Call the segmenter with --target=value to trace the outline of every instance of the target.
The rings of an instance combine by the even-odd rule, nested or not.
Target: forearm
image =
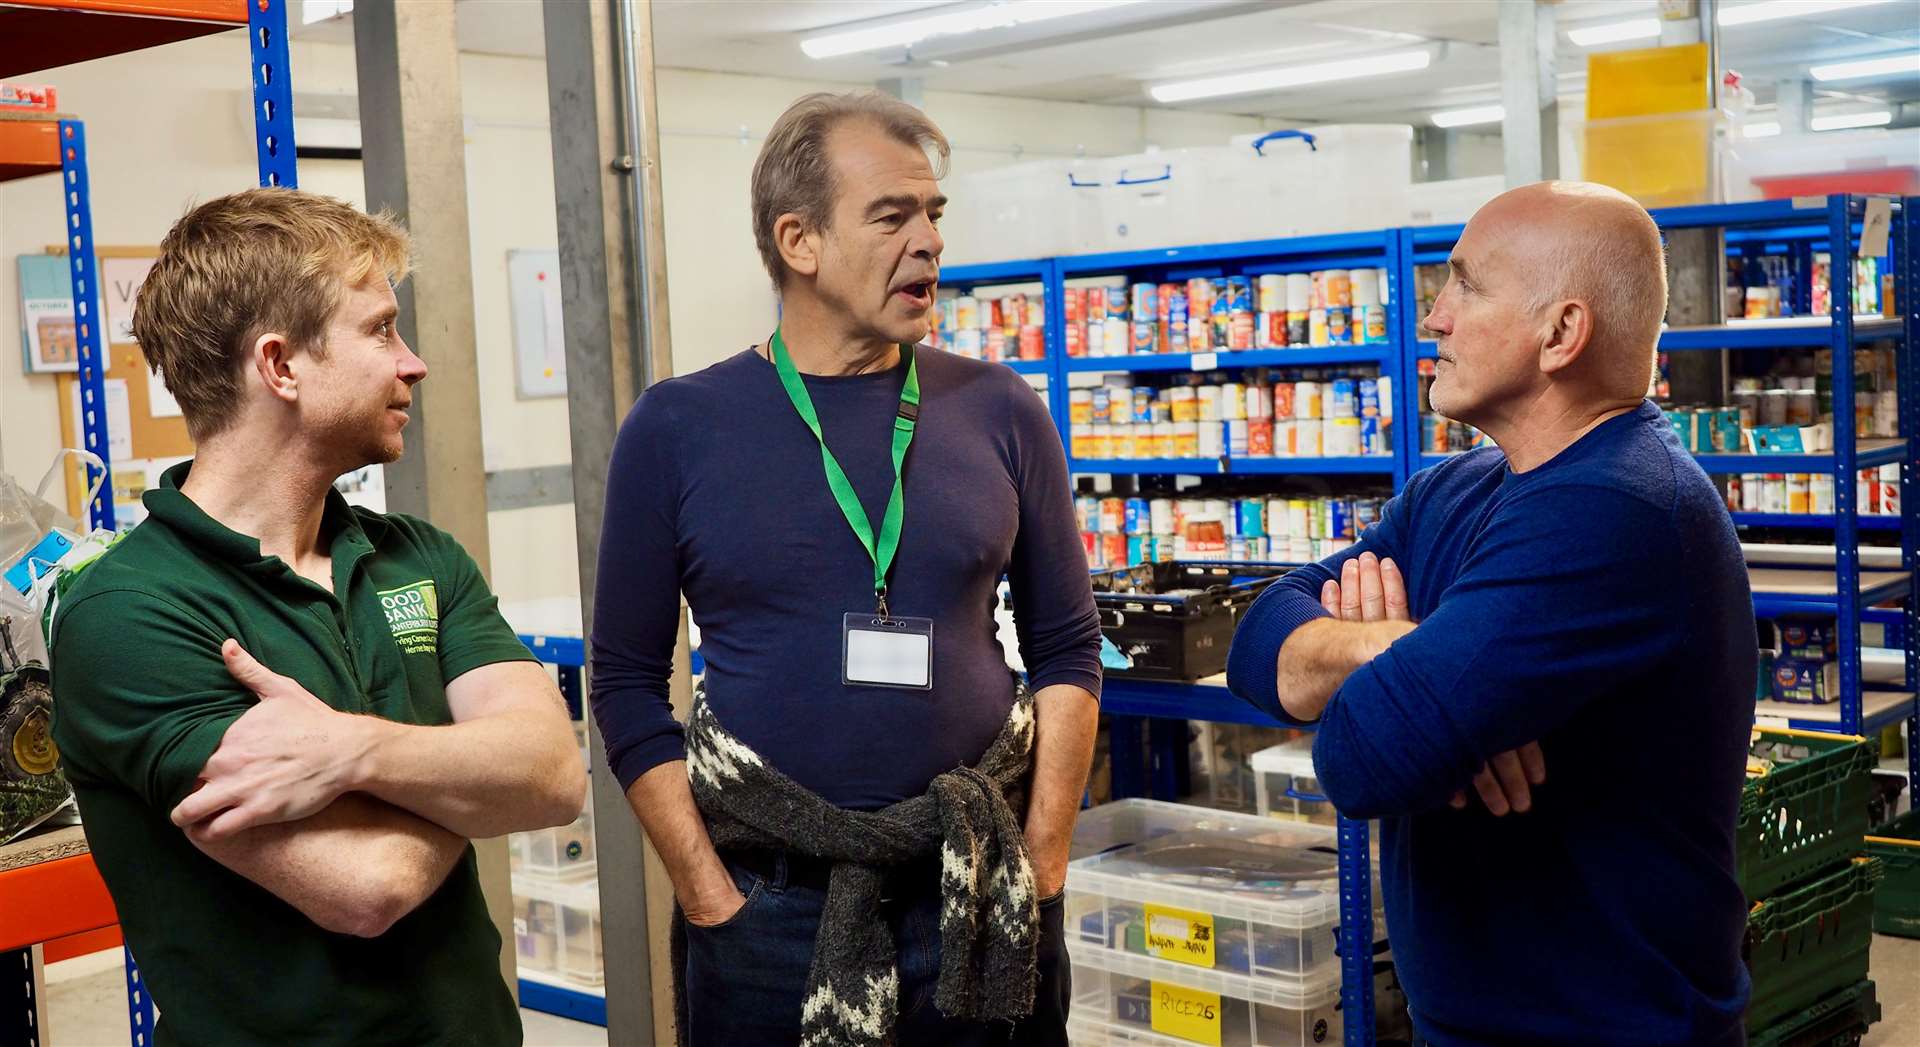
[[[1043,895],[1054,893],[1063,882],[1076,818],[1085,790],[1098,724],[1098,701],[1092,693],[1075,685],[1056,685],[1043,688],[1035,695],[1036,727],[1033,774],[1024,831]]]
[[[696,922],[707,919],[708,914],[725,914],[736,889],[709,836],[688,782],[686,762],[681,760],[659,764],[642,774],[627,791],[628,801],[665,866],[682,910]]]
[[[356,717],[367,737],[363,756],[355,762],[351,786],[409,811],[463,837],[474,839],[568,823],[580,816],[584,801],[584,768],[572,729],[560,710],[527,708],[510,710],[451,725],[414,726],[368,717]]]
[[[1284,712],[1305,724],[1317,720],[1340,687],[1353,672],[1387,649],[1395,640],[1413,629],[1412,623],[1401,621],[1351,622],[1322,617],[1303,624],[1290,633],[1278,652],[1276,667],[1277,698]]]
[[[191,841],[212,858],[274,894],[327,931],[376,938],[435,893],[467,850],[467,840],[437,825],[368,796],[356,793],[342,796],[318,814],[300,821],[263,825],[215,840],[200,829],[186,830]]]

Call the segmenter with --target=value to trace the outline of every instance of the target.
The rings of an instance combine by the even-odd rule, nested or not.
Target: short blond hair
[[[952,150],[946,137],[925,113],[905,101],[874,91],[842,93],[816,92],[798,99],[774,122],[751,171],[751,205],[756,245],[777,291],[782,287],[786,268],[774,238],[774,225],[783,214],[797,213],[810,232],[828,228],[837,191],[834,166],[827,146],[832,131],[844,122],[865,119],[895,140],[925,150],[933,164],[936,178],[943,177]]]
[[[283,334],[294,349],[324,355],[327,330],[344,290],[378,277],[398,283],[410,269],[408,233],[388,214],[369,215],[338,199],[286,188],[257,188],[224,196],[193,208],[172,227],[160,246],[159,257],[139,290],[131,327],[146,358],[179,403],[191,436],[197,441],[219,433],[238,420],[243,363],[255,339],[268,332]]]

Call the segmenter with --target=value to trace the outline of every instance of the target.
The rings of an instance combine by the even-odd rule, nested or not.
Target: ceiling
[[[1156,106],[1146,88],[1171,80],[1424,47],[1435,50],[1433,65],[1415,72],[1190,103],[1175,108],[1268,117],[1291,122],[1423,122],[1430,111],[1499,101],[1498,9],[1502,0],[1156,0],[1034,24],[930,40],[912,48],[813,60],[799,49],[803,35],[953,6],[950,0],[653,0],[656,57],[661,66],[855,83],[917,76],[926,89],[1127,106]],[[1776,81],[1805,78],[1808,65],[1920,48],[1920,0],[1895,0],[1875,6],[1721,30],[1721,67],[1739,72],[1762,106],[1772,103]],[[464,50],[533,56],[543,53],[538,0],[459,0],[461,46]],[[1648,46],[1651,40],[1581,49],[1566,38],[1565,28],[1657,15],[1658,0],[1564,0],[1553,7],[1559,24],[1557,66],[1562,97],[1583,94],[1587,53]],[[1816,86],[1822,108],[1858,102],[1861,108],[1920,101],[1920,73]],[[294,30],[298,39],[351,40],[350,14]]]

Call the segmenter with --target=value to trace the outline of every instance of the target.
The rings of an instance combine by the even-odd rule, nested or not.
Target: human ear
[[[293,352],[285,336],[275,331],[258,335],[250,349],[250,362],[255,373],[269,393],[280,400],[290,403],[298,399],[298,377],[292,364]]]
[[[813,276],[819,272],[820,237],[817,233],[810,231],[799,214],[789,212],[776,219],[773,230],[775,243],[787,268],[800,275]]]
[[[1594,332],[1594,317],[1589,304],[1580,298],[1553,302],[1545,311],[1546,331],[1541,351],[1540,366],[1542,371],[1549,374],[1561,371],[1576,363],[1591,344]]]

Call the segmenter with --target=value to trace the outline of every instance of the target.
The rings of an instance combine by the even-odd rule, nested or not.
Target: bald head
[[[1667,285],[1664,251],[1658,228],[1645,209],[1620,191],[1592,183],[1549,181],[1523,186],[1498,196],[1473,217],[1472,225],[1497,247],[1503,262],[1530,276],[1529,312],[1537,312],[1570,300],[1585,302],[1593,316],[1594,332],[1588,349],[1592,365],[1581,369],[1583,377],[1598,382],[1609,396],[1643,396],[1650,382],[1660,325],[1666,313]]]

